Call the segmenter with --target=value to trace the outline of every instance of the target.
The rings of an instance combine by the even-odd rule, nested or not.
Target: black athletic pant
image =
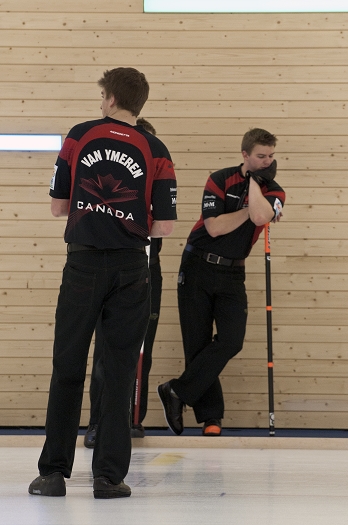
[[[222,419],[224,414],[224,401],[219,376],[227,363],[233,357],[242,349],[245,334],[247,318],[247,298],[245,288],[245,266],[229,267],[212,264],[188,252],[184,252],[179,272],[180,278],[178,284],[178,297],[180,320],[185,356],[185,370],[179,378],[170,381],[172,387],[182,401],[193,408],[198,424],[213,418]],[[213,336],[213,324],[215,320],[217,333]]]
[[[131,441],[129,425],[130,405],[139,353],[146,332],[150,311],[150,294],[149,273],[146,254],[137,250],[102,251],[79,251],[68,254],[57,304],[54,348],[53,353],[53,371],[50,388],[46,424],[46,440],[39,461],[39,474],[44,475],[59,471],[66,477],[70,477],[73,465],[76,441],[78,434],[88,353],[91,340],[98,317],[102,311],[102,328],[105,340],[103,359],[105,364],[105,375],[99,424],[93,456],[92,469],[94,477],[105,476],[117,485],[127,475],[131,454]]]
[[[151,286],[151,312],[148,326],[144,342],[140,399],[139,424],[144,420],[147,412],[149,375],[152,363],[152,351],[158,324],[160,310],[162,287],[162,279],[160,262],[154,264],[150,264]],[[104,339],[102,330],[101,315],[97,322],[96,328],[95,341],[90,387],[90,419],[89,424],[92,425],[98,424],[100,413],[100,407],[103,388],[104,376],[103,359],[102,361]],[[133,394],[132,408],[134,406],[134,392]],[[132,412],[132,421],[135,415]]]

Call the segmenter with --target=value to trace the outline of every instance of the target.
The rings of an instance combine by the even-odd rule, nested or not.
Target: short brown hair
[[[112,96],[114,96],[117,106],[121,109],[127,110],[134,116],[138,116],[148,98],[149,92],[149,85],[144,74],[133,68],[118,67],[111,70],[106,70],[102,78],[98,81],[98,85],[104,89],[107,100]]]
[[[241,147],[241,151],[246,151],[247,154],[250,155],[253,149],[257,144],[267,146],[275,146],[277,141],[277,137],[265,130],[260,128],[252,128],[244,134],[242,141]]]
[[[152,124],[144,118],[140,117],[139,117],[136,122],[137,125],[141,125],[146,131],[154,135],[156,135],[156,131]]]

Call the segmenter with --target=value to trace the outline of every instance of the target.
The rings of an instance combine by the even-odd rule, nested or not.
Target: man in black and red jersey
[[[176,214],[176,179],[169,151],[160,140],[136,124],[136,119],[148,97],[149,86],[145,76],[134,68],[118,68],[106,71],[99,81],[102,97],[102,119],[78,124],[68,133],[56,163],[50,190],[52,215],[68,217],[65,233],[68,254],[57,304],[52,374],[46,421],[46,440],[38,463],[40,475],[29,486],[29,494],[47,496],[62,496],[66,494],[65,477],[69,478],[71,474],[79,425],[89,347],[97,320],[101,312],[103,336],[105,341],[103,358],[105,373],[98,432],[93,455],[92,468],[94,480],[93,489],[95,498],[114,498],[131,496],[131,490],[123,481],[128,471],[131,453],[130,418],[130,403],[139,353],[146,331],[150,313],[150,284],[148,263],[145,248],[149,243],[149,237],[165,237],[172,232]]]
[[[151,313],[143,347],[143,354],[141,362],[141,378],[140,395],[138,395],[139,407],[139,415],[136,422],[134,405],[137,385],[134,386],[134,398],[132,414],[131,431],[131,437],[145,437],[145,430],[142,424],[147,412],[149,375],[152,364],[152,351],[158,324],[160,311],[162,288],[162,277],[159,252],[160,253],[162,246],[162,238],[151,238],[149,258],[149,265],[151,280]],[[95,331],[95,343],[93,357],[93,365],[91,374],[90,389],[90,417],[88,427],[84,439],[84,444],[86,448],[94,448],[100,414],[101,398],[102,400],[104,370],[103,365],[103,351],[104,341],[102,329],[102,313],[98,319]],[[148,132],[156,136],[156,131],[153,125],[143,117],[137,119],[137,125],[140,125]]]
[[[185,356],[185,370],[181,376],[159,386],[158,390],[168,424],[174,433],[181,434],[184,428],[182,414],[184,403],[193,408],[197,422],[203,424],[203,436],[217,436],[221,434],[221,420],[224,414],[224,401],[219,376],[228,361],[242,349],[247,319],[247,298],[245,288],[245,269],[244,262],[266,223],[280,220],[286,194],[274,180],[276,173],[276,162],[273,158],[277,138],[263,129],[253,128],[244,135],[241,147],[244,163],[239,166],[220,170],[210,175],[204,190],[202,205],[202,215],[191,231],[182,258],[178,280],[178,296],[180,320]],[[215,320],[217,334],[213,336],[213,324]]]

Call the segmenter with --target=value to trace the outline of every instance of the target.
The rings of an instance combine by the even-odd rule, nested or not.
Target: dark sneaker
[[[145,436],[145,430],[142,424],[134,424],[133,422],[131,429],[131,437],[134,438],[144,438]]]
[[[46,476],[39,476],[31,483],[29,487],[28,492],[33,495],[45,496],[58,497],[66,495],[66,486],[63,474],[60,472],[55,472],[51,474]]]
[[[127,497],[131,496],[131,488],[122,481],[118,484],[113,484],[108,478],[103,476],[98,477],[94,478],[93,486],[94,498],[97,499],[105,499],[116,498]]]
[[[221,420],[219,419],[210,419],[204,423],[202,431],[203,436],[220,436],[222,431],[221,424]]]
[[[158,386],[158,394],[162,403],[164,410],[166,420],[170,428],[175,434],[179,435],[184,431],[182,411],[183,413],[184,404],[178,397],[171,392],[171,387],[169,381],[163,384]]]
[[[98,425],[94,424],[96,425],[89,425],[86,432],[84,439],[84,446],[87,448],[94,448],[95,445],[96,433]]]

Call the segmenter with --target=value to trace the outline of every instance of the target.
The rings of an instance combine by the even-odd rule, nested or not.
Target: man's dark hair
[[[139,117],[136,122],[137,125],[141,125],[146,131],[156,136],[156,131],[152,124],[144,118],[140,117]]]
[[[277,141],[276,136],[263,129],[259,128],[252,128],[244,134],[242,141],[241,147],[241,151],[246,151],[247,154],[250,155],[254,147],[259,144],[265,146],[275,146]]]
[[[108,99],[112,96],[114,96],[118,108],[129,111],[134,116],[138,116],[148,98],[149,92],[149,85],[144,74],[133,68],[126,68],[120,67],[105,71],[103,77],[98,81],[98,85],[104,89],[106,98]]]

